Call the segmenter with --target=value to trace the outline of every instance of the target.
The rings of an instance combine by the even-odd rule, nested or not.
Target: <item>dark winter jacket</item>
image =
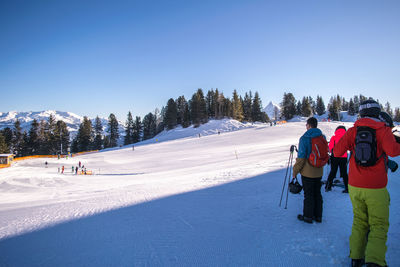
[[[334,149],[334,155],[339,156],[348,150],[353,151],[355,147],[355,139],[358,126],[366,126],[376,130],[377,148],[377,156],[381,157],[374,166],[364,167],[357,164],[353,155],[350,157],[349,172],[349,185],[362,188],[384,188],[387,184],[387,169],[386,164],[387,157],[381,155],[385,154],[388,156],[394,157],[400,155],[400,144],[396,142],[390,128],[385,126],[385,123],[373,118],[361,118],[355,122],[354,127],[350,128],[342,138],[336,145]]]
[[[303,176],[311,178],[318,178],[323,176],[323,167],[318,168],[311,165],[308,161],[309,156],[312,150],[311,143],[311,139],[315,137],[321,136],[322,134],[321,130],[317,128],[312,128],[307,130],[304,135],[300,138],[299,142],[298,151],[298,155],[295,163],[293,167],[293,177],[299,173]]]

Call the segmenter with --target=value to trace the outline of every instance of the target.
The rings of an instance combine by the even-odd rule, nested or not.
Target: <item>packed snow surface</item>
[[[348,194],[343,194],[341,188],[335,187],[328,193],[323,192],[324,204],[323,223],[308,224],[298,221],[296,215],[302,213],[303,194],[289,196],[286,210],[286,191],[280,208],[279,204],[291,145],[298,143],[298,139],[306,131],[305,122],[294,122],[271,127],[265,124],[243,124],[230,120],[214,121],[197,128],[177,129],[163,133],[155,138],[135,145],[67,159],[36,159],[17,162],[10,168],[0,169],[0,266],[349,266],[349,239],[352,223],[352,207]],[[391,194],[390,226],[388,236],[387,262],[389,266],[400,266],[400,223],[399,196],[400,178],[398,173],[389,173],[388,189]],[[339,123],[322,122],[318,125],[329,140]],[[76,175],[72,173],[72,166],[77,166],[80,162],[96,175]],[[65,167],[64,174],[58,173],[58,167]],[[329,167],[325,167],[325,180]],[[344,123],[348,127],[353,123]]]

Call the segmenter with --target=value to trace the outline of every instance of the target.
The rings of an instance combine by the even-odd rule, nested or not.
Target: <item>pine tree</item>
[[[283,116],[286,120],[289,120],[293,118],[296,113],[296,102],[295,98],[292,93],[284,93],[283,102],[282,100],[281,107],[281,112]]]
[[[9,150],[8,144],[7,146],[6,140],[4,136],[0,130],[0,153],[7,153],[11,152]]]
[[[341,110],[344,111],[348,111],[349,109],[349,102],[346,101],[344,97],[343,96],[341,103]]]
[[[308,100],[310,104],[311,110],[311,114],[316,114],[316,100],[315,102],[311,96],[310,97],[309,95]]]
[[[236,91],[237,90],[234,90],[232,99],[232,103],[233,119],[240,121],[243,121],[244,115],[243,116],[243,111],[242,102],[241,102],[239,97]]]
[[[39,124],[38,138],[39,140],[39,149],[38,154],[41,155],[48,155],[49,153],[49,149],[47,143],[47,139],[48,123],[47,121],[41,120]]]
[[[45,145],[47,152],[47,154],[53,155],[57,154],[57,152],[59,149],[59,147],[57,147],[57,137],[55,136],[56,122],[56,121],[53,115],[51,113],[48,120],[48,121],[46,125],[45,132],[46,145]]]
[[[167,130],[170,130],[175,128],[177,124],[177,106],[174,100],[175,99],[170,98],[167,103],[164,119],[164,124]]]
[[[223,111],[223,117],[227,117],[232,118],[233,116],[233,108],[232,103],[229,98],[224,98]]]
[[[201,124],[207,122],[208,120],[206,107],[206,103],[204,97],[203,91],[199,88],[195,94],[194,93],[190,102],[190,113],[193,124],[197,127]]]
[[[320,116],[324,114],[326,109],[324,102],[321,96],[318,95],[317,97],[316,110],[315,110],[318,115]]]
[[[141,118],[138,116],[137,115],[134,123],[133,132],[133,143],[137,143],[137,142],[141,141],[142,127]]]
[[[395,108],[395,110],[394,114],[395,112],[393,120],[397,122],[400,122],[400,108]]]
[[[348,113],[350,116],[354,116],[357,112],[355,108],[355,106],[354,102],[352,98],[350,98],[348,108]]]
[[[119,137],[118,122],[116,117],[112,112],[109,116],[108,121],[108,128],[107,130],[109,134],[109,137],[110,147],[116,147]]]
[[[67,125],[66,124],[64,121],[59,120],[58,122],[57,120],[55,132],[54,134],[57,139],[56,145],[60,150],[60,154],[66,154],[68,150],[70,143],[70,136]]]
[[[39,124],[36,119],[34,119],[31,124],[31,127],[29,131],[29,136],[27,145],[28,147],[28,154],[33,155],[35,155],[39,153],[40,144],[39,133]]]
[[[183,126],[185,124],[185,120],[186,114],[185,114],[187,109],[185,108],[189,105],[188,104],[184,96],[183,95],[179,97],[178,98],[175,102],[176,103],[177,115],[177,122],[178,126],[179,124]]]
[[[215,97],[215,93],[213,89],[207,92],[206,99],[205,98],[206,102],[207,117],[210,118],[215,118],[215,111],[216,109],[215,104],[216,106]]]
[[[79,151],[88,151],[92,148],[94,136],[91,122],[85,115],[82,122],[80,125],[77,136],[78,150]]]
[[[358,96],[356,94],[353,99],[355,100],[353,100],[354,104],[354,109],[356,115],[359,111],[360,101]]]
[[[244,121],[251,122],[252,120],[252,115],[251,117],[252,111],[252,94],[251,90],[248,94],[246,91],[243,101],[243,109]]]
[[[389,102],[387,102],[384,109],[386,113],[387,112],[392,118],[393,116],[393,111]]]
[[[300,100],[298,100],[296,106],[296,111],[295,115],[302,116],[302,104]]]
[[[301,107],[301,112],[303,117],[310,117],[312,114],[312,108],[308,97],[303,97]]]
[[[97,116],[96,115],[94,131],[95,135],[93,145],[93,149],[98,150],[102,149],[103,147],[103,127],[100,118]]]
[[[145,140],[150,139],[154,137],[156,133],[156,123],[155,116],[151,113],[149,113],[144,117],[143,122],[143,140]]]
[[[340,120],[341,103],[341,99],[337,96],[338,97],[332,97],[328,106],[329,114],[330,119],[338,121]]]
[[[163,121],[165,113],[165,107],[162,107],[161,111],[159,111],[156,107],[154,114],[156,118],[156,134],[158,134],[164,130],[164,123]]]
[[[25,156],[29,155],[28,146],[29,137],[26,131],[24,131],[23,134],[22,138],[21,151],[21,156]]]
[[[260,121],[260,122],[265,120],[265,118],[263,118],[262,111],[262,104],[261,100],[257,91],[256,90],[252,104],[252,121]]]
[[[11,153],[12,141],[13,133],[11,129],[12,128],[7,127],[2,130],[3,137],[4,135],[6,145]]]
[[[189,127],[191,124],[190,112],[189,108],[189,104],[187,103],[185,106],[185,110],[183,120],[182,126],[185,128]]]
[[[22,156],[23,140],[23,135],[19,120],[17,119],[14,123],[14,127],[12,141],[12,150],[15,155],[16,153],[16,156]]]
[[[127,120],[125,124],[125,132],[124,141],[124,145],[132,144],[133,142],[133,130],[134,124],[131,112],[129,111],[127,116]]]

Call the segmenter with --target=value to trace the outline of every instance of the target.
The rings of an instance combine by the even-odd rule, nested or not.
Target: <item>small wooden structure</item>
[[[14,155],[12,154],[0,154],[0,166],[9,166],[12,162],[14,158]]]

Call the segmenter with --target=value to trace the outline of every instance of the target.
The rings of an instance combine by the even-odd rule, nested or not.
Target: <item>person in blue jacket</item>
[[[306,127],[307,130],[299,140],[298,153],[293,169],[293,177],[296,177],[299,172],[301,175],[304,193],[304,199],[303,214],[298,215],[298,219],[307,223],[312,223],[314,219],[317,222],[322,222],[323,201],[321,191],[321,181],[323,174],[323,167],[315,167],[310,164],[308,160],[310,154],[312,150],[311,145],[311,139],[323,135],[321,130],[317,128],[318,122],[316,118],[312,117],[307,120]]]

